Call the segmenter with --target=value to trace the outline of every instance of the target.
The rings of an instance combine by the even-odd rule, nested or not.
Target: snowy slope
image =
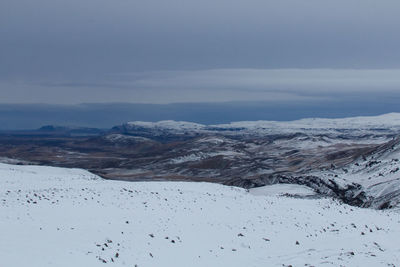
[[[249,192],[254,195],[260,196],[282,196],[286,195],[302,197],[313,196],[316,194],[312,189],[308,187],[303,185],[293,184],[275,184],[271,185],[259,187],[249,189]]]
[[[388,207],[395,207],[400,208],[400,139],[395,139],[380,146],[371,154],[364,156],[342,168],[333,168],[322,171],[314,171],[310,173],[326,180],[333,179],[338,184],[342,186],[349,184],[359,184],[369,200],[366,204],[371,207],[377,208]]]
[[[393,211],[381,211],[355,208],[327,199],[304,199],[270,196],[256,196],[243,189],[207,183],[159,182],[139,183],[103,180],[83,170],[0,164],[0,266],[42,267],[50,266],[172,266],[396,266],[400,261],[400,249],[397,242],[400,231],[400,215]]]

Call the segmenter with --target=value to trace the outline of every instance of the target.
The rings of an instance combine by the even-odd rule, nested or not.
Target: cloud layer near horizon
[[[68,104],[107,102],[156,103],[198,102],[260,101],[269,102],[290,102],[297,101],[306,102],[330,100],[339,100],[343,98],[359,98],[383,96],[388,97],[400,97],[400,69],[388,70],[316,69],[214,69],[212,70],[188,71],[161,71],[111,74],[89,79],[59,80],[50,79],[4,82],[0,84],[2,88],[0,92],[1,103],[35,103]]]

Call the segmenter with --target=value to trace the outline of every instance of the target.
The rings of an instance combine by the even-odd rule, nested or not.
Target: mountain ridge
[[[309,119],[291,122],[238,122],[227,125],[212,125],[206,126],[195,123],[168,121],[156,122],[133,122],[120,125],[93,135],[72,135],[66,131],[60,131],[60,135],[48,134],[0,135],[0,143],[2,147],[0,158],[9,158],[18,162],[65,167],[77,167],[86,169],[106,179],[137,181],[204,181],[250,188],[277,183],[285,183],[305,185],[320,193],[334,197],[353,205],[382,209],[400,206],[400,198],[397,189],[400,185],[391,180],[399,178],[396,168],[400,168],[400,148],[399,144],[400,128],[400,113],[391,113],[373,117],[360,117],[341,119]],[[361,173],[374,183],[369,183],[362,178]]]

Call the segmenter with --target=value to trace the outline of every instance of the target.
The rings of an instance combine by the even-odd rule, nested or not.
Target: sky
[[[1,0],[0,8],[0,103],[26,103],[67,104],[121,102],[161,104],[195,102],[263,101],[269,103],[318,103],[348,99],[357,103],[367,98],[400,98],[400,37],[398,33],[400,25],[400,1],[396,0],[225,0],[68,0]]]

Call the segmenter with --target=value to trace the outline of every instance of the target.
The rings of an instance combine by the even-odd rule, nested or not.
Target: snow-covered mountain
[[[387,133],[398,132],[400,129],[400,113],[390,113],[378,116],[373,116],[355,117],[335,119],[313,118],[290,121],[251,121],[233,122],[228,124],[210,125],[204,125],[196,123],[177,121],[141,122],[142,121],[129,122],[120,126],[114,127],[114,130],[120,130],[131,133],[140,132],[147,132],[156,136],[159,135],[186,134],[184,135],[221,133],[233,135],[251,135],[284,134],[297,132],[317,134],[342,133],[349,131],[359,135],[375,134],[378,132]]]
[[[321,194],[339,199],[351,205],[381,209],[400,207],[400,145],[400,113],[392,113],[373,117],[359,117],[339,119],[306,119],[289,122],[260,121],[252,122],[238,122],[222,125],[204,125],[187,122],[164,121],[158,122],[132,122],[121,125],[95,136],[49,135],[0,135],[0,161],[23,164],[29,163],[66,167],[76,167],[86,169],[104,178],[118,180],[141,181],[194,181],[211,182],[248,188],[281,183],[307,186]]]
[[[397,244],[400,233],[400,214],[392,210],[382,211],[352,207],[327,198],[316,198],[310,189],[294,185],[283,187],[278,185],[250,190],[207,183],[177,182],[129,182],[104,180],[86,171],[75,169],[0,164],[0,250],[1,266],[41,267],[52,266],[171,266],[396,266],[400,261],[400,249]],[[287,190],[292,195],[301,195],[307,198],[281,196]]]
[[[112,129],[122,136],[141,136],[163,143],[175,143],[149,160],[152,164],[140,165],[140,170],[135,177],[176,179],[180,177],[214,181],[249,188],[267,184],[280,183],[305,184],[324,194],[337,197],[350,204],[378,208],[394,207],[400,204],[400,177],[396,170],[400,169],[400,148],[397,144],[400,136],[400,113],[392,113],[379,116],[332,119],[313,118],[287,122],[267,121],[240,122],[218,125],[204,125],[185,122],[164,121],[158,122],[131,122]],[[156,174],[162,172],[162,177]]]

